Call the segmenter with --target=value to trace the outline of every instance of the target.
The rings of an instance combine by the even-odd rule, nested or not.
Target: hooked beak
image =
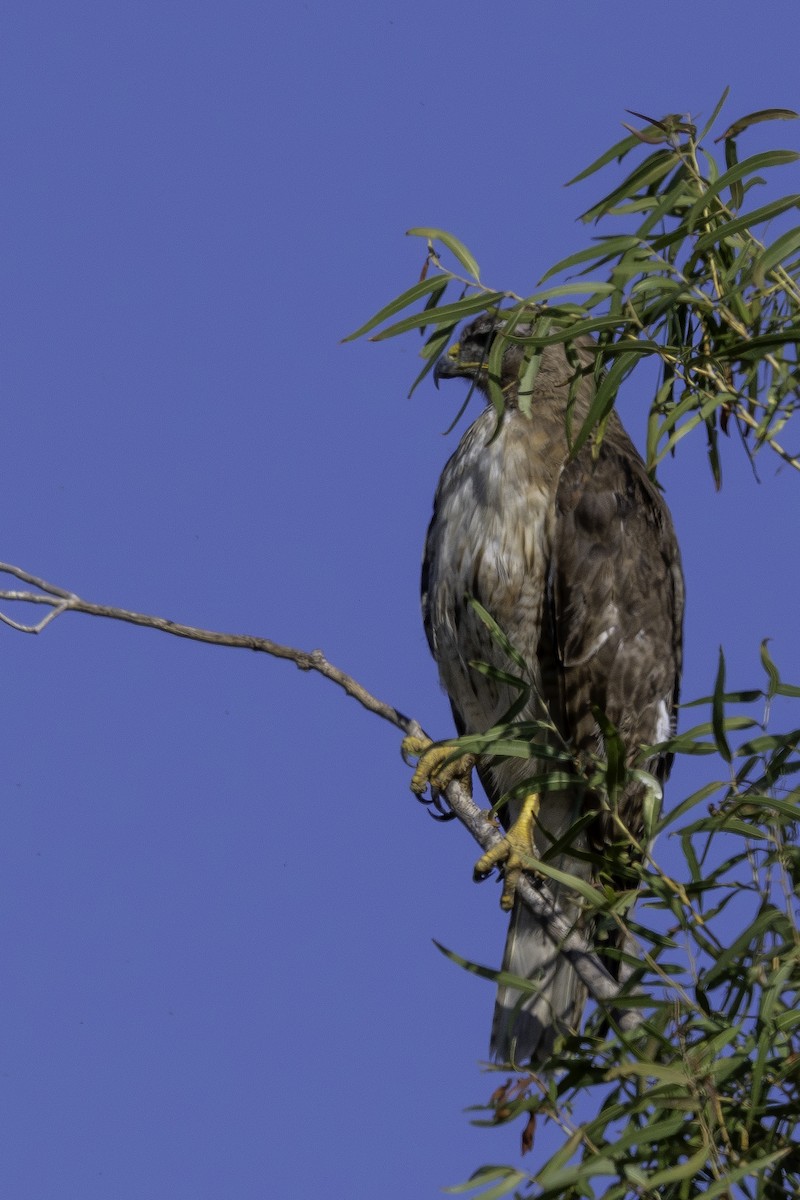
[[[434,368],[433,376],[435,385],[438,389],[440,379],[457,377],[461,373],[458,367],[458,360],[460,353],[460,344],[457,342],[452,344],[444,354],[440,356]]]

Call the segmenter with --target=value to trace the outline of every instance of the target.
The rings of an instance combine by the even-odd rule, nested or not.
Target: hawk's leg
[[[479,881],[488,876],[494,867],[504,864],[504,882],[500,905],[505,910],[512,910],[517,884],[523,871],[530,868],[530,860],[534,852],[533,833],[540,806],[539,793],[531,792],[524,798],[519,815],[507,831],[501,842],[494,846],[477,861],[474,868],[474,879]]]
[[[441,745],[435,744],[425,737],[406,736],[402,741],[401,752],[405,761],[410,764],[412,759],[417,761],[410,785],[412,792],[421,797],[429,786],[434,793],[444,792],[449,783],[458,778],[471,793],[471,772],[475,764],[475,756],[467,754],[454,755],[453,745],[445,744]]]

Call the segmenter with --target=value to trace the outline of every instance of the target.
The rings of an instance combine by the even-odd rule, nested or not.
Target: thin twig
[[[40,623],[25,626],[0,612],[0,621],[21,632],[38,634],[56,617],[68,611],[108,618],[158,630],[175,636],[210,644],[251,650],[294,662],[300,670],[318,672],[338,685],[367,709],[398,727],[407,734],[420,735],[419,725],[393,707],[377,699],[351,677],[328,662],[321,650],[301,651],[261,637],[208,630],[187,625],[164,618],[86,601],[74,593],[66,591],[11,564],[0,563],[0,574],[10,574],[41,589],[38,593],[0,590],[0,600],[46,605],[52,610]]]
[[[345,672],[328,662],[321,650],[303,651],[258,636],[226,633],[194,627],[160,617],[87,601],[14,565],[0,562],[0,574],[11,575],[39,589],[36,593],[0,589],[0,600],[49,606],[49,613],[37,624],[25,625],[0,612],[0,621],[21,632],[38,634],[55,618],[65,612],[77,612],[133,624],[192,640],[220,646],[246,649],[294,662],[299,669],[319,673],[339,686],[366,709],[388,721],[409,736],[427,737],[419,723],[377,698]],[[604,1005],[611,1004],[620,993],[620,985],[604,967],[590,945],[562,914],[546,885],[523,876],[517,886],[518,895],[541,921],[548,934],[568,960],[594,999]],[[486,852],[502,840],[496,826],[474,801],[467,788],[457,779],[448,785],[445,795],[450,809]],[[622,1029],[631,1030],[642,1021],[638,1011],[633,1008],[615,1015]]]

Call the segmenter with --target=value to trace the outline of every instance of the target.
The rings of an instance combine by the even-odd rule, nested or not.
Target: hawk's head
[[[434,381],[450,378],[466,378],[488,397],[490,369],[512,407],[517,401],[517,384],[524,375],[531,356],[531,346],[524,340],[530,337],[533,328],[531,320],[508,321],[505,312],[494,310],[483,314],[464,327],[460,337],[439,359],[434,370]],[[568,383],[594,366],[595,355],[590,351],[596,349],[591,338],[577,338],[568,350],[560,343],[543,347],[536,370],[538,382],[537,393],[547,394],[551,399],[562,394],[565,405],[569,394]],[[503,345],[493,357],[492,350],[501,337]]]
[[[488,387],[488,369],[490,352],[497,337],[506,326],[506,322],[500,313],[483,313],[464,328],[458,341],[452,344],[437,362],[434,372],[435,383],[444,378],[463,378],[474,380],[476,387],[485,392]],[[524,346],[514,343],[507,343],[503,353],[498,382],[504,387],[517,379],[524,354]],[[530,323],[515,325],[514,336],[524,336],[530,332]]]
[[[438,384],[440,379],[473,379],[477,388],[484,392],[488,392],[489,374],[489,360],[494,344],[509,325],[509,335],[516,341],[506,341],[500,361],[492,365],[497,373],[498,384],[505,390],[512,388],[521,373],[525,355],[525,343],[516,339],[530,336],[531,320],[519,320],[512,324],[507,321],[504,312],[484,312],[463,328],[461,335],[438,361],[433,374],[434,381]],[[551,359],[550,347],[546,347],[545,354]],[[560,346],[554,349],[559,354]]]

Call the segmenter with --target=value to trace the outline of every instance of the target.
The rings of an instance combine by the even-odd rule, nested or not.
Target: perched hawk
[[[560,344],[543,349],[528,415],[516,403],[525,346],[508,342],[499,380],[507,402],[498,430],[496,412],[490,404],[466,432],[440,478],[426,543],[422,579],[422,605],[426,634],[460,733],[484,732],[502,719],[518,693],[470,665],[477,660],[506,672],[515,669],[468,601],[473,596],[491,615],[529,666],[531,694],[520,720],[550,718],[578,759],[604,750],[593,705],[615,725],[631,760],[640,745],[663,741],[672,731],[679,684],[684,589],[679,554],[670,514],[615,413],[609,419],[598,454],[588,444],[570,461],[567,436],[568,405],[572,431],[580,430],[594,394],[592,344],[583,339],[568,354]],[[516,902],[513,909],[502,969],[538,984],[534,994],[499,987],[491,1040],[492,1055],[499,1061],[544,1062],[558,1033],[577,1027],[586,996],[577,976],[526,906]],[[487,356],[504,320],[494,312],[472,322],[437,365],[436,378],[466,378],[488,396]],[[587,796],[575,788],[542,792],[533,829],[534,853],[540,858],[572,828],[586,806]],[[553,866],[587,879],[593,868],[579,853],[620,835],[603,816],[587,822],[548,859]],[[478,760],[478,772],[492,804],[533,774],[547,771],[547,759],[499,758]],[[618,812],[635,836],[642,833],[642,786],[623,794]],[[584,927],[577,894],[552,884],[564,916]],[[500,812],[507,826],[518,817],[519,797]],[[670,765],[663,759],[649,762],[649,769],[664,778]],[[531,327],[518,326],[513,336],[524,336]]]

